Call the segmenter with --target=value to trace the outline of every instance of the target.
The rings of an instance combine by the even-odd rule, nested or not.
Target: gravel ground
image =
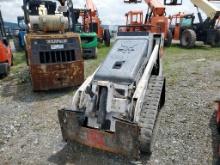
[[[217,145],[219,137],[216,133],[216,129],[214,121],[214,106],[213,101],[220,91],[220,49],[212,49],[205,47],[200,47],[190,51],[174,47],[166,50],[166,55],[164,59],[165,73],[167,80],[166,104],[160,116],[160,128],[157,136],[157,140],[153,154],[149,157],[143,155],[141,160],[142,164],[162,165],[183,164],[201,165],[214,164],[217,156]],[[17,75],[12,74],[7,78],[0,81],[0,160],[0,164],[56,164],[60,165],[65,164],[83,165],[106,164],[132,164],[128,159],[118,156],[82,146],[74,143],[70,145],[63,144],[57,116],[57,109],[70,105],[73,89],[35,93],[31,92],[31,83],[16,83]],[[26,68],[23,68],[19,74],[22,75]]]

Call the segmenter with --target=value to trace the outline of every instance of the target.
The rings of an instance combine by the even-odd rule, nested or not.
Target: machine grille
[[[58,63],[69,62],[74,61],[76,60],[75,55],[75,51],[73,50],[68,50],[60,51],[62,50],[59,50],[55,51],[43,51],[39,52],[40,62],[41,64],[52,63]]]

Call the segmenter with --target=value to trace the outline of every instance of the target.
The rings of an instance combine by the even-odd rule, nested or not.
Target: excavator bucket
[[[182,0],[164,0],[164,5],[182,5]]]
[[[124,0],[124,3],[141,3],[143,1],[141,0]]]
[[[119,154],[136,159],[138,159],[140,155],[139,153],[140,144],[137,138],[140,134],[140,130],[137,124],[126,121],[121,120],[117,120],[116,123],[116,130],[114,133],[100,130],[96,129],[92,129],[88,127],[82,126],[82,122],[81,121],[83,118],[84,114],[75,111],[64,109],[58,111],[58,116],[61,128],[62,135],[64,140],[67,141],[75,141],[84,145],[95,148],[99,149],[117,154]]]

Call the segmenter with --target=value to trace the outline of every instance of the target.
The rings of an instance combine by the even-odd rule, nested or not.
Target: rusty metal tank
[[[67,30],[69,26],[68,19],[68,18],[60,14],[55,14],[57,15],[44,15],[34,16],[30,16],[30,26],[32,31],[36,31],[51,32],[63,31]]]

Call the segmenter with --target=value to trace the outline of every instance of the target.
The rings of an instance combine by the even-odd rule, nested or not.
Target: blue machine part
[[[24,39],[26,32],[27,31],[24,31],[20,30],[18,34],[19,44],[20,47],[23,48],[24,48],[25,44],[25,40]]]

